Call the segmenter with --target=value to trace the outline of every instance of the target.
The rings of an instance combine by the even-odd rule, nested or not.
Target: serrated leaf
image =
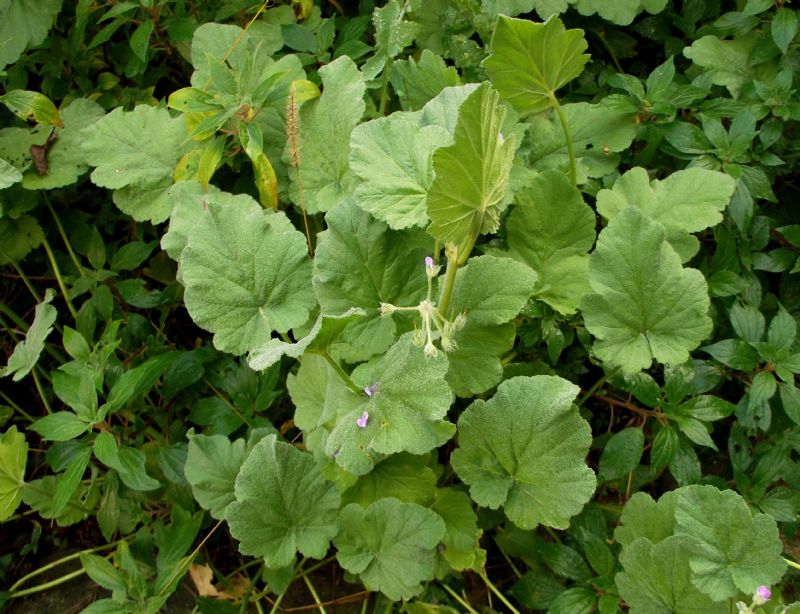
[[[710,35],[703,36],[694,41],[691,46],[685,48],[683,53],[697,65],[707,70],[712,82],[716,85],[726,86],[734,98],[738,98],[744,84],[756,77],[751,68],[750,61],[750,55],[760,36],[754,32],[737,37],[732,40],[723,40],[716,36]]]
[[[542,23],[500,15],[491,40],[491,53],[483,64],[495,88],[521,115],[526,116],[541,112],[551,107],[556,91],[580,74],[589,57],[584,51],[588,48],[581,29],[566,30],[560,19],[553,17]]]
[[[289,175],[292,180],[291,194],[293,202],[303,202],[307,213],[313,213],[330,210],[345,197],[350,195],[354,186],[354,180],[349,170],[348,163],[350,134],[359,122],[365,110],[363,98],[366,87],[362,75],[349,57],[343,56],[319,69],[319,74],[322,80],[323,91],[320,97],[305,103],[300,109],[297,139],[300,162],[299,170],[292,165],[289,169]],[[288,148],[283,157],[291,160],[291,153]],[[302,197],[299,192],[302,183]],[[291,137],[287,147],[291,147]]]
[[[570,517],[578,513],[595,491],[595,476],[584,461],[592,438],[589,426],[571,405],[579,390],[573,384],[554,376],[515,377],[500,384],[494,397],[487,402],[477,401],[468,407],[458,420],[459,447],[451,456],[451,464],[461,479],[470,486],[470,495],[480,505],[494,509],[503,505],[506,515],[521,528],[534,528],[539,524],[559,528],[567,528]]]
[[[598,475],[598,480],[609,481],[623,478],[633,471],[640,462],[644,445],[644,435],[641,428],[627,428],[616,433],[606,442],[600,459]]]
[[[588,290],[588,253],[595,241],[595,214],[584,202],[580,193],[563,174],[553,171],[547,171],[537,176],[522,190],[515,195],[515,206],[510,215],[507,223],[508,243],[511,255],[526,263],[539,276],[534,291],[535,296],[563,314],[575,313],[581,299]]]
[[[657,543],[674,534],[675,528],[675,511],[678,499],[678,491],[667,491],[656,502],[649,494],[642,492],[635,493],[627,502],[621,515],[619,524],[615,530],[614,535],[615,540],[624,546],[630,545],[638,538],[644,538],[653,543]]]
[[[382,498],[393,497],[403,501],[427,505],[432,504],[436,491],[437,475],[430,466],[431,462],[430,455],[413,455],[405,453],[391,455],[377,464],[369,473],[361,477],[343,493],[342,504],[357,503],[365,507]]]
[[[678,612],[685,614],[724,614],[729,611],[726,603],[716,603],[692,584],[688,559],[691,542],[687,537],[671,536],[655,544],[644,538],[639,538],[623,548],[619,558],[625,571],[617,574],[615,580],[621,596],[629,606],[631,614],[670,614]]]
[[[483,532],[478,526],[478,519],[467,494],[452,488],[444,488],[437,491],[435,499],[429,508],[438,514],[444,521],[446,531],[442,541],[444,548],[439,554],[451,568],[458,571],[469,569],[478,571],[482,569],[486,561],[486,552],[480,547],[479,540]]]
[[[287,378],[287,389],[295,408],[294,422],[297,427],[308,433],[324,425],[332,427],[338,416],[345,415],[363,403],[364,397],[350,389],[322,356],[317,354],[307,354],[302,357],[297,374],[289,374]]]
[[[756,367],[758,360],[758,355],[755,349],[749,344],[743,341],[736,339],[726,339],[711,345],[700,348],[708,353],[721,363],[732,368],[747,371],[751,371]]]
[[[654,359],[666,364],[681,364],[689,358],[689,353],[711,332],[712,322],[708,315],[709,301],[705,279],[698,270],[681,267],[679,255],[666,242],[663,229],[658,223],[648,220],[638,209],[630,207],[616,215],[600,235],[595,251],[590,258],[589,281],[593,292],[583,297],[582,308],[587,330],[599,339],[593,348],[600,358],[612,364],[621,366],[625,372],[634,372],[649,367]]]
[[[97,459],[107,466],[117,471],[124,484],[133,490],[146,491],[157,489],[161,484],[146,474],[145,465],[146,458],[143,452],[139,449],[124,445],[118,445],[111,433],[104,431],[94,440],[94,453]]]
[[[379,118],[357,126],[351,134],[349,166],[360,181],[355,190],[354,196],[357,205],[395,230],[427,224],[427,192],[433,180],[432,154],[436,148],[449,143],[450,135],[444,128],[434,125],[420,127],[418,119],[409,117],[404,113],[396,113],[388,117]]]
[[[47,289],[43,302],[36,305],[34,313],[34,320],[27,332],[25,340],[19,342],[15,347],[6,366],[0,370],[0,377],[11,375],[14,382],[19,381],[34,368],[45,345],[46,339],[52,331],[57,317],[57,310],[51,303],[56,293],[51,289]]]
[[[232,441],[223,435],[195,435],[189,441],[188,452],[184,469],[185,476],[192,489],[192,494],[200,506],[209,511],[213,518],[220,520],[224,518],[227,507],[235,500],[234,487],[236,477],[247,456],[248,451],[244,439]]]
[[[428,214],[432,222],[427,232],[443,242],[453,243],[461,248],[481,234],[495,231],[499,224],[499,217],[505,205],[504,200],[515,149],[512,137],[505,139],[500,131],[505,115],[497,94],[488,84],[484,83],[464,100],[459,109],[453,144],[436,150],[433,155],[434,180],[428,191]],[[464,262],[468,256],[467,251],[458,255]]]
[[[189,140],[183,120],[179,118],[172,118],[167,110],[145,105],[139,105],[128,113],[119,107],[81,132],[86,162],[97,168],[91,173],[92,182],[99,186],[120,191],[115,193],[115,202],[122,211],[140,221],[163,222],[171,213],[171,202],[163,194],[170,185],[174,169],[189,145]]]
[[[3,43],[0,47],[0,69],[15,62],[27,48],[38,45],[44,41],[48,33],[61,9],[62,0],[14,0],[0,4],[0,39]]]
[[[370,81],[376,78],[385,68],[388,62],[401,53],[403,49],[412,43],[420,26],[416,23],[404,20],[405,5],[401,5],[397,0],[391,0],[382,7],[374,10],[372,19],[375,29],[375,40],[376,50],[374,55],[363,65],[362,70],[365,80]]]
[[[741,592],[751,594],[761,585],[771,586],[779,581],[787,566],[781,557],[782,545],[774,519],[766,514],[752,514],[743,498],[736,492],[729,490],[721,491],[712,486],[690,486],[680,490],[675,510],[675,535],[689,537],[692,544],[689,562],[692,572],[692,583],[715,601],[720,601],[734,597]]]
[[[292,563],[298,551],[307,557],[323,558],[331,540],[337,533],[336,517],[341,501],[333,483],[326,482],[312,456],[286,443],[277,441],[273,434],[259,442],[248,455],[236,479],[235,488],[236,500],[229,505],[225,514],[232,534],[240,542],[239,549],[243,554],[263,557],[268,567],[282,567]]]
[[[82,147],[84,140],[83,130],[105,116],[103,108],[93,100],[78,98],[62,109],[61,114],[64,124],[63,129],[57,132],[57,138],[46,154],[46,172],[42,175],[32,170],[26,172],[23,179],[23,186],[27,189],[54,189],[74,183],[89,169]]]
[[[687,233],[695,233],[716,225],[722,220],[722,212],[729,202],[735,187],[735,181],[723,173],[701,168],[692,168],[675,172],[663,180],[650,182],[646,170],[636,166],[620,177],[611,189],[600,190],[597,195],[597,209],[606,219],[611,219],[627,207],[637,207],[645,216],[663,225],[670,243],[685,263],[695,254],[699,246],[696,239],[688,237]],[[696,188],[700,185],[704,186],[701,191]]]
[[[90,423],[70,411],[58,411],[38,419],[29,428],[39,434],[44,440],[55,441],[66,441],[77,437],[87,432],[91,427]]]
[[[397,326],[394,318],[381,318],[377,310],[381,302],[404,306],[416,304],[424,297],[426,282],[424,263],[425,252],[420,249],[409,249],[408,235],[389,230],[383,222],[377,221],[354,205],[351,201],[346,201],[326,215],[327,230],[319,234],[314,261],[313,286],[323,313],[342,313],[353,307],[359,307],[367,311],[367,316],[348,325],[342,335],[342,339],[332,347],[333,353],[350,362],[365,360],[388,349],[394,339]]]
[[[447,87],[460,85],[461,81],[455,68],[446,64],[443,58],[435,54],[429,49],[423,49],[418,61],[413,57],[394,61],[391,66],[389,76],[390,80],[404,110],[418,110]]]
[[[445,524],[437,514],[414,503],[405,503],[393,498],[384,498],[364,509],[359,504],[351,504],[342,509],[339,520],[339,533],[334,541],[337,551],[337,560],[344,569],[358,576],[368,590],[380,591],[391,600],[408,599],[422,591],[422,582],[433,579],[436,547],[445,535]]]
[[[249,367],[256,371],[262,371],[277,363],[284,355],[296,359],[309,349],[315,349],[319,351],[327,351],[328,347],[337,339],[348,323],[364,318],[367,313],[362,309],[355,307],[340,315],[326,315],[320,314],[309,332],[295,343],[288,343],[279,339],[271,339],[261,346],[250,351],[247,359]]]
[[[193,320],[201,327],[214,333],[214,344],[217,349],[241,355],[269,342],[273,331],[284,332],[305,322],[315,303],[310,282],[311,272],[305,237],[293,227],[284,214],[264,210],[251,199],[239,203],[236,210],[210,200],[201,220],[192,227],[186,246],[181,253],[181,272],[185,288],[184,301]]]
[[[771,23],[771,34],[773,40],[783,54],[786,54],[790,44],[797,33],[798,27],[798,20],[796,11],[785,7],[780,7],[776,12]]]
[[[0,436],[0,522],[4,521],[11,517],[21,501],[25,470],[27,460],[28,446],[24,434],[19,433],[16,426],[12,426]]]
[[[356,409],[339,417],[326,444],[326,453],[335,457],[337,463],[351,473],[362,475],[370,471],[375,463],[375,454],[391,454],[403,451],[422,455],[451,439],[456,427],[445,419],[454,396],[444,380],[448,366],[447,359],[442,351],[434,358],[426,358],[422,350],[411,343],[411,333],[406,333],[382,357],[359,367],[350,376],[359,387],[374,387],[373,393]],[[358,422],[366,412],[368,417],[363,428]]]

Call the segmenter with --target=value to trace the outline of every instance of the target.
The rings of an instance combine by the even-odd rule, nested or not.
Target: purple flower
[[[435,266],[435,263],[432,257],[426,255],[425,260],[425,267],[432,270]]]
[[[356,420],[357,426],[361,428],[366,428],[368,422],[369,416],[368,412],[364,411],[360,417]]]
[[[372,384],[363,388],[364,392],[368,397],[372,397],[373,395],[378,389],[380,383],[381,382],[377,381]]]
[[[766,585],[762,585],[758,587],[753,596],[753,601],[754,605],[762,605],[766,603],[770,600],[771,596],[771,591]]]

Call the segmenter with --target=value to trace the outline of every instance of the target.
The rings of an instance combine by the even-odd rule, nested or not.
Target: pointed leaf
[[[433,578],[436,547],[445,534],[445,524],[437,514],[414,503],[405,503],[393,498],[384,498],[364,509],[359,504],[350,504],[341,511],[339,522],[339,534],[334,541],[337,551],[337,559],[342,567],[351,573],[358,574],[367,590],[380,591],[391,600],[408,599],[422,591],[422,583]]]
[[[413,41],[419,28],[418,24],[404,20],[404,6],[397,0],[391,0],[382,7],[374,10],[372,20],[375,27],[375,38],[376,50],[375,55],[368,60],[362,68],[365,80],[370,81],[374,79],[382,72],[389,61],[400,54],[404,48],[410,45]]]
[[[566,30],[560,19],[553,17],[542,23],[500,15],[491,42],[491,55],[483,62],[491,81],[503,98],[525,117],[550,108],[556,91],[581,74],[589,56],[583,52],[588,48],[581,29]]]
[[[332,483],[326,482],[312,456],[286,443],[277,441],[273,434],[258,442],[243,464],[235,483],[236,500],[227,507],[226,516],[232,534],[240,543],[239,549],[241,553],[264,558],[268,567],[282,567],[292,563],[298,551],[307,557],[322,558],[329,547],[330,540],[337,534],[336,518],[340,503],[339,495]]]
[[[55,295],[53,289],[48,289],[45,294],[44,301],[36,306],[34,314],[34,320],[27,333],[25,339],[16,345],[6,367],[0,369],[0,377],[12,375],[12,381],[19,381],[33,369],[40,355],[44,348],[46,339],[52,331],[57,315],[56,308],[50,304]]]
[[[505,139],[500,131],[505,115],[497,94],[488,84],[482,84],[460,106],[452,145],[437,149],[433,154],[434,180],[428,192],[428,213],[432,221],[427,233],[440,240],[458,245],[475,239],[479,234],[495,231],[499,224],[499,216],[503,209],[509,174],[514,156],[513,138]],[[465,260],[469,253],[458,255]]]
[[[508,243],[511,255],[523,261],[537,273],[539,278],[535,286],[534,295],[563,314],[575,313],[582,297],[588,290],[588,253],[595,241],[595,214],[584,202],[580,192],[574,188],[563,174],[553,171],[546,171],[535,177],[529,185],[515,196],[515,206],[508,219]]]
[[[192,228],[187,244],[181,255],[181,270],[186,288],[184,298],[187,310],[198,325],[214,333],[214,344],[219,350],[242,354],[263,345],[271,338],[273,329],[283,333],[305,322],[315,303],[310,282],[311,268],[304,236],[292,226],[284,214],[264,210],[250,199],[234,209],[211,201],[201,220]]]
[[[126,486],[134,490],[143,491],[149,491],[159,488],[161,484],[146,474],[145,466],[146,456],[140,449],[124,445],[118,446],[113,436],[107,431],[102,431],[94,441],[94,453],[97,459],[107,466],[117,471],[120,478]]]
[[[377,385],[371,395],[355,410],[340,417],[327,442],[326,453],[335,456],[338,464],[352,473],[362,475],[371,470],[374,463],[374,453],[391,454],[404,451],[414,454],[425,453],[443,444],[450,439],[455,431],[455,426],[444,419],[454,398],[444,379],[449,364],[443,352],[432,358],[426,358],[422,350],[411,343],[411,332],[400,338],[383,357],[356,369],[351,376],[354,382],[361,387]],[[362,418],[366,412],[368,416],[365,425]]]
[[[666,241],[661,225],[647,219],[635,208],[629,207],[616,215],[600,235],[596,249],[590,258],[589,279],[593,293],[583,297],[582,308],[587,330],[596,337],[595,351],[600,358],[631,373],[649,367],[654,359],[666,364],[681,364],[689,358],[689,353],[711,332],[712,322],[708,315],[709,301],[705,279],[698,270],[681,267],[680,258]]]
[[[292,166],[289,170],[293,183],[291,191],[294,203],[304,202],[306,211],[312,213],[329,210],[352,191],[354,181],[348,167],[350,133],[360,121],[365,109],[363,98],[366,87],[362,75],[349,57],[343,56],[319,69],[323,91],[320,97],[305,103],[300,109],[297,141],[299,145],[300,179],[298,183],[298,169]],[[302,201],[299,192],[302,183]],[[292,154],[287,150],[290,160]]]
[[[25,470],[27,459],[28,445],[23,434],[19,433],[16,426],[12,426],[0,436],[0,522],[4,521],[11,517],[21,501]]]
[[[579,391],[576,386],[560,378],[552,376],[515,377],[500,384],[494,397],[487,402],[475,401],[461,416],[458,423],[459,447],[451,456],[451,463],[458,476],[470,486],[470,495],[480,505],[494,509],[503,506],[508,517],[521,528],[534,528],[539,524],[559,528],[567,528],[570,517],[578,513],[595,491],[595,476],[584,461],[591,442],[590,427],[571,404]]]

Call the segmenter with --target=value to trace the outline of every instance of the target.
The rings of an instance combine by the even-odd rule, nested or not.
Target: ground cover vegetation
[[[97,588],[78,609],[91,613],[325,611],[632,613],[798,612],[800,476],[800,346],[797,335],[800,294],[798,11],[789,0],[395,0],[385,1],[0,0],[0,349],[0,602],[11,612],[45,592],[87,577]]]

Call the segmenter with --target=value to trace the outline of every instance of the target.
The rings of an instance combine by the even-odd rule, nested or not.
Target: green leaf
[[[423,49],[418,61],[412,56],[407,59],[397,60],[392,63],[389,75],[390,80],[404,110],[417,110],[421,108],[430,100],[439,94],[444,88],[461,85],[461,81],[455,68],[447,65],[442,57],[434,53],[429,49]]]
[[[750,33],[737,37],[732,40],[723,40],[716,36],[706,35],[694,41],[691,46],[685,48],[683,53],[697,65],[707,70],[712,82],[716,85],[725,86],[734,98],[738,98],[743,86],[759,76],[752,71],[750,60],[750,55],[759,37],[758,33]]]
[[[82,449],[73,455],[59,481],[53,497],[53,512],[55,516],[60,516],[78,488],[81,480],[88,466],[92,453],[92,447],[87,447]]]
[[[339,519],[339,532],[334,541],[337,552],[337,560],[344,569],[358,576],[368,590],[381,592],[391,600],[409,599],[422,591],[422,582],[433,579],[436,547],[445,535],[445,524],[437,514],[416,504],[402,502],[393,498],[384,498],[364,509],[359,504],[351,504],[342,509]]]
[[[779,311],[773,318],[770,323],[767,333],[767,343],[773,348],[775,352],[790,351],[796,339],[797,333],[797,323],[793,316],[781,305],[779,305]]]
[[[598,477],[599,481],[611,481],[625,477],[637,467],[641,459],[644,445],[644,435],[641,428],[627,428],[614,434],[607,442],[604,448],[600,459]]]
[[[354,484],[343,493],[342,504],[357,503],[365,507],[382,498],[394,497],[403,501],[427,505],[432,504],[436,491],[437,475],[430,466],[430,455],[414,455],[402,453],[391,455],[377,464],[369,473],[359,478]]]
[[[353,307],[360,307],[367,312],[366,318],[356,320],[346,326],[341,340],[332,347],[333,354],[351,362],[363,360],[386,351],[394,341],[397,325],[394,318],[381,318],[377,309],[382,302],[398,305],[416,305],[424,296],[427,282],[424,266],[425,251],[409,246],[410,235],[389,230],[383,222],[377,221],[354,205],[351,201],[346,201],[326,215],[327,230],[319,234],[314,261],[313,287],[324,314],[341,314]]]
[[[452,569],[459,571],[469,569],[480,571],[486,562],[486,553],[480,546],[479,541],[483,531],[478,526],[478,519],[467,494],[451,488],[444,488],[437,491],[435,499],[430,508],[444,520],[446,532],[442,540],[443,549],[439,554]]]
[[[787,53],[790,44],[797,33],[798,27],[798,20],[796,11],[785,7],[780,7],[776,12],[771,23],[771,34],[773,40],[783,54]]]
[[[20,171],[10,164],[5,160],[0,158],[0,189],[4,189],[12,185],[21,181],[23,177]]]
[[[406,333],[382,357],[359,367],[352,373],[351,378],[360,387],[377,385],[373,394],[354,410],[339,417],[326,445],[326,454],[335,455],[337,463],[351,473],[362,475],[370,471],[375,461],[374,454],[391,454],[404,451],[414,454],[422,454],[440,446],[450,439],[455,431],[455,426],[444,419],[454,398],[444,379],[449,364],[443,352],[432,358],[426,358],[421,348],[416,347],[411,340],[411,333]],[[368,415],[366,426],[362,428],[358,423],[365,411]]]
[[[670,614],[678,612],[685,614],[724,614],[729,611],[726,603],[716,603],[692,584],[688,558],[691,542],[687,537],[671,536],[655,544],[641,537],[624,547],[619,555],[624,571],[616,575],[615,579],[620,595],[630,607],[631,614]]]
[[[350,169],[361,180],[354,192],[356,204],[395,230],[416,226],[423,226],[428,223],[427,206],[427,192],[433,180],[432,152],[438,147],[449,143],[451,137],[446,130],[436,125],[420,126],[418,119],[409,117],[407,113],[395,113],[388,117],[382,117],[360,125],[352,131],[350,143]]]
[[[363,65],[362,70],[365,80],[370,81],[376,78],[385,68],[390,61],[401,53],[403,49],[411,44],[419,29],[419,24],[403,20],[405,6],[396,0],[391,0],[382,7],[374,10],[372,19],[375,29],[374,35],[376,50],[374,55]]]
[[[21,488],[24,483],[24,476],[27,459],[28,447],[24,434],[19,433],[16,426],[12,426],[0,436],[0,522],[4,521],[11,517],[20,503],[22,496]]]
[[[168,191],[168,198],[173,204],[170,215],[168,231],[161,237],[161,247],[172,258],[178,262],[194,225],[201,219],[210,201],[218,203],[222,206],[237,207],[247,207],[252,201],[252,197],[246,194],[234,195],[220,191],[211,184],[206,191],[197,181],[182,181],[173,185]]]
[[[453,339],[457,345],[456,350],[448,353],[449,368],[446,379],[455,394],[461,397],[469,397],[484,392],[497,385],[503,379],[503,366],[500,358],[512,349],[516,336],[516,327],[511,323],[494,326],[483,326],[468,319],[464,328],[454,334]]]
[[[486,82],[469,95],[459,109],[453,144],[436,150],[433,155],[434,180],[428,191],[428,213],[432,221],[427,233],[442,241],[456,244],[460,248],[459,257],[463,263],[468,257],[471,245],[479,234],[496,231],[500,215],[505,205],[504,200],[515,149],[512,137],[505,139],[500,131],[505,117],[505,109],[500,105],[497,93]]]
[[[755,349],[749,344],[743,341],[736,339],[725,339],[709,346],[704,346],[700,349],[708,353],[721,363],[734,369],[749,371],[755,369],[758,361],[758,355]]]
[[[108,590],[122,593],[126,593],[128,589],[126,580],[122,573],[113,566],[106,558],[91,554],[81,552],[80,557],[81,563],[88,576],[99,586]]]
[[[295,408],[294,420],[296,426],[307,434],[324,425],[332,428],[339,416],[345,415],[361,405],[364,399],[362,395],[357,394],[346,385],[325,359],[321,355],[310,353],[303,356],[296,374],[289,374],[287,378],[287,389]]]
[[[232,535],[240,542],[239,549],[243,554],[263,557],[268,567],[282,567],[292,563],[298,550],[303,556],[322,559],[329,547],[330,540],[337,534],[336,518],[340,503],[340,497],[333,484],[326,482],[312,456],[286,443],[277,441],[273,434],[259,441],[250,453],[241,468],[235,484],[235,501],[229,505],[225,514]]]
[[[147,52],[154,27],[152,19],[146,19],[139,24],[134,31],[129,40],[129,45],[136,57],[145,62],[147,58]]]
[[[766,326],[764,316],[758,308],[754,306],[736,302],[731,306],[730,315],[731,324],[737,336],[743,340],[752,343],[758,343],[763,337]]]
[[[0,219],[0,266],[12,262],[19,262],[29,254],[32,250],[40,245],[44,238],[44,233],[36,220],[32,217],[25,215],[18,218],[6,218]]]
[[[271,338],[273,329],[283,333],[305,322],[315,304],[310,282],[311,268],[304,236],[292,226],[285,214],[266,211],[250,199],[240,202],[235,213],[227,206],[210,201],[203,216],[192,229],[186,246],[181,253],[181,270],[185,287],[184,302],[193,320],[201,327],[214,333],[214,345],[219,350],[240,354],[260,347]]]
[[[145,469],[145,462],[146,458],[143,452],[139,449],[124,445],[118,446],[112,434],[104,430],[96,438],[94,444],[94,453],[97,459],[107,466],[117,471],[122,482],[129,488],[139,491],[148,491],[158,489],[162,484],[147,475]]]
[[[46,96],[40,92],[24,90],[11,90],[0,97],[0,101],[13,113],[23,120],[32,120],[41,125],[49,125],[63,127],[63,122],[57,109],[52,101]]]
[[[523,261],[538,274],[538,281],[535,285],[534,295],[561,313],[570,314],[576,312],[582,297],[588,290],[588,253],[595,241],[595,216],[591,208],[586,205],[579,191],[573,187],[566,176],[555,171],[545,171],[534,178],[526,188],[516,194],[514,207],[508,219],[507,228],[510,255]]]
[[[782,406],[786,414],[795,424],[800,425],[800,390],[792,383],[780,383],[778,386]]]
[[[247,456],[248,451],[244,439],[232,441],[222,435],[194,435],[189,442],[184,472],[186,479],[191,486],[192,494],[200,506],[209,511],[212,517],[219,520],[224,518],[227,507],[235,500],[234,491],[234,484],[239,471]]]
[[[27,48],[36,46],[43,42],[61,9],[62,0],[13,0],[0,3],[0,39],[3,43],[0,47],[0,69],[15,62]]]
[[[552,376],[515,377],[500,384],[494,397],[487,402],[477,400],[465,410],[458,420],[459,446],[451,456],[451,464],[460,478],[470,486],[470,495],[480,505],[494,509],[503,505],[507,516],[521,528],[533,528],[540,524],[557,528],[567,528],[570,517],[578,513],[595,491],[595,477],[584,461],[592,439],[589,426],[572,405],[578,391],[576,386],[560,378]]]
[[[752,514],[743,498],[732,490],[721,491],[712,486],[691,486],[681,489],[675,510],[676,535],[689,537],[692,544],[689,561],[692,572],[692,583],[716,602],[732,598],[741,592],[751,595],[759,585],[770,586],[777,583],[785,572],[786,565],[781,557],[782,545],[774,519],[766,514]]]
[[[581,29],[566,30],[560,19],[553,17],[542,23],[500,15],[491,42],[491,53],[483,64],[495,88],[521,115],[526,116],[541,112],[552,107],[556,91],[573,79],[580,75],[590,56],[583,52],[588,48]]]
[[[470,259],[465,267],[458,270],[452,300],[456,312],[463,311],[467,313],[467,320],[479,325],[493,325],[502,324],[511,320],[517,316],[526,303],[536,281],[536,275],[525,265],[510,259],[487,255]]]
[[[44,440],[55,441],[65,441],[73,439],[87,432],[91,428],[91,424],[70,411],[60,411],[47,415],[35,421],[29,428],[39,434]]]
[[[600,235],[596,249],[590,258],[589,278],[593,293],[583,297],[582,308],[587,330],[599,339],[593,348],[600,358],[631,373],[649,367],[654,359],[666,364],[681,364],[689,358],[689,353],[711,332],[712,322],[708,315],[709,301],[705,279],[700,271],[681,267],[679,255],[667,244],[661,225],[646,218],[638,209],[630,207],[616,215]]]
[[[628,207],[636,207],[647,217],[662,224],[666,232],[667,238],[685,263],[693,256],[699,247],[697,240],[686,235],[717,225],[722,219],[722,212],[729,202],[735,187],[735,181],[726,174],[701,168],[693,168],[675,172],[663,180],[650,182],[646,170],[636,166],[620,177],[611,189],[600,190],[597,195],[597,211],[609,220]],[[700,185],[704,186],[701,191],[696,188]]]
[[[162,222],[170,215],[172,203],[163,195],[172,183],[172,174],[178,162],[187,149],[189,142],[184,122],[181,118],[172,118],[167,110],[145,105],[138,105],[134,110],[128,112],[119,107],[81,132],[86,162],[95,167],[91,175],[92,182],[99,186],[115,190],[114,201],[120,209],[138,221]]]
[[[672,535],[675,530],[675,513],[679,491],[666,491],[657,502],[647,493],[641,492],[636,493],[629,499],[624,508],[618,525],[614,533],[614,539],[621,544],[626,547],[634,542],[637,538],[644,538],[653,543],[658,543]]]
[[[319,69],[319,74],[322,80],[323,92],[320,97],[304,103],[300,110],[298,132],[296,140],[299,144],[299,169],[291,166],[288,173],[293,182],[290,192],[293,202],[304,202],[307,213],[313,213],[330,210],[345,197],[352,193],[354,179],[349,170],[348,164],[350,133],[360,121],[365,109],[363,98],[366,87],[362,75],[349,57],[343,56]],[[292,135],[283,159],[292,160]]]
[[[34,320],[27,332],[25,339],[16,345],[6,367],[0,369],[0,377],[11,375],[14,382],[19,381],[33,369],[38,360],[41,353],[44,349],[46,339],[52,331],[57,315],[57,310],[51,303],[55,295],[53,289],[47,289],[42,303],[37,304],[34,314]]]
[[[676,430],[669,425],[667,425],[660,430],[654,439],[652,445],[650,452],[650,459],[651,467],[656,468],[661,468],[668,464],[676,455],[679,449],[679,436]]]
[[[166,370],[176,359],[179,353],[173,351],[158,355],[150,358],[138,366],[123,373],[110,389],[106,404],[102,408],[101,416],[104,417],[123,408],[129,403],[148,392],[154,387],[157,381]]]
[[[340,315],[319,315],[315,323],[307,334],[295,343],[288,343],[278,339],[271,339],[262,346],[251,351],[248,355],[248,366],[255,371],[263,371],[279,361],[282,356],[297,358],[305,352],[310,350],[327,351],[328,347],[337,339],[349,323],[365,317],[367,313],[362,309],[355,307]]]

